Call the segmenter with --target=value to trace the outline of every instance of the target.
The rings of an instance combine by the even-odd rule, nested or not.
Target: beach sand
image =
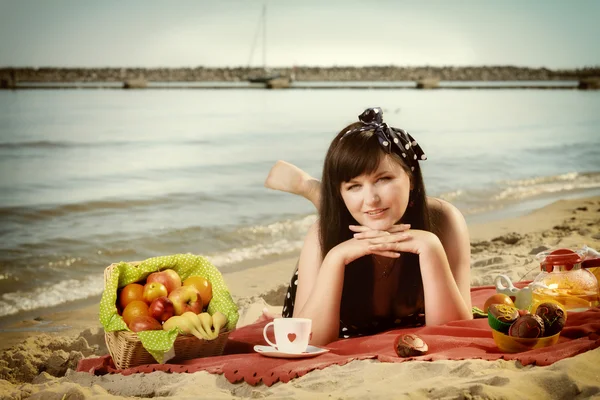
[[[310,372],[285,384],[251,386],[245,383],[231,384],[223,376],[200,372],[192,374],[170,374],[158,372],[128,376],[114,375],[98,377],[74,371],[80,358],[107,354],[102,329],[98,319],[97,299],[84,304],[40,314],[38,318],[18,321],[0,332],[0,399],[76,399],[89,398],[108,399],[133,397],[226,399],[239,397],[307,399],[324,398],[338,399],[413,398],[600,398],[600,348],[559,361],[547,367],[523,366],[518,362],[500,360],[491,362],[480,360],[386,363],[370,360],[353,362]],[[472,257],[472,286],[490,285],[498,274],[506,274],[514,281],[533,279],[540,271],[534,254],[549,248],[567,247],[578,248],[585,245],[600,251],[600,197],[559,201],[521,217],[470,226]],[[266,306],[273,312],[280,312],[286,288],[297,260],[293,258],[246,270],[223,275],[240,309],[239,327],[253,323]]]

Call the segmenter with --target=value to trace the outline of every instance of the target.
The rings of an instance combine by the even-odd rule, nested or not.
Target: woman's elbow
[[[311,339],[309,341],[310,345],[320,346],[324,346],[329,344],[337,340],[338,340],[338,336],[337,332],[315,332],[313,331]]]

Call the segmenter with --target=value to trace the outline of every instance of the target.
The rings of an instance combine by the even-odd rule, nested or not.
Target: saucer
[[[329,352],[329,350],[310,345],[307,348],[305,352],[301,353],[290,353],[282,352],[271,346],[259,345],[255,345],[254,350],[258,353],[264,356],[276,358],[301,358],[314,357],[324,353]]]

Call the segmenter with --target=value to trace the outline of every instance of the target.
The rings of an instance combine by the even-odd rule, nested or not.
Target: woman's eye
[[[390,179],[389,177],[382,177],[377,180],[379,181],[386,181]]]
[[[347,186],[347,190],[355,190],[359,188],[359,185],[354,184],[356,185],[352,185],[348,187]]]

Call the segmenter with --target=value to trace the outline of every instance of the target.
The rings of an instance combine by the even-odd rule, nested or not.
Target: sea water
[[[568,90],[385,90],[311,89],[274,91],[241,89],[45,90],[0,91],[0,317],[19,314],[97,296],[103,291],[103,271],[110,263],[178,253],[206,255],[223,273],[247,268],[280,258],[297,255],[308,227],[317,219],[311,203],[295,196],[266,189],[262,184],[275,160],[286,159],[319,178],[326,149],[337,132],[356,119],[365,107],[382,106],[386,123],[408,130],[419,142],[429,159],[422,163],[428,194],[449,200],[461,210],[470,223],[517,215],[561,198],[600,194],[600,92]]]

